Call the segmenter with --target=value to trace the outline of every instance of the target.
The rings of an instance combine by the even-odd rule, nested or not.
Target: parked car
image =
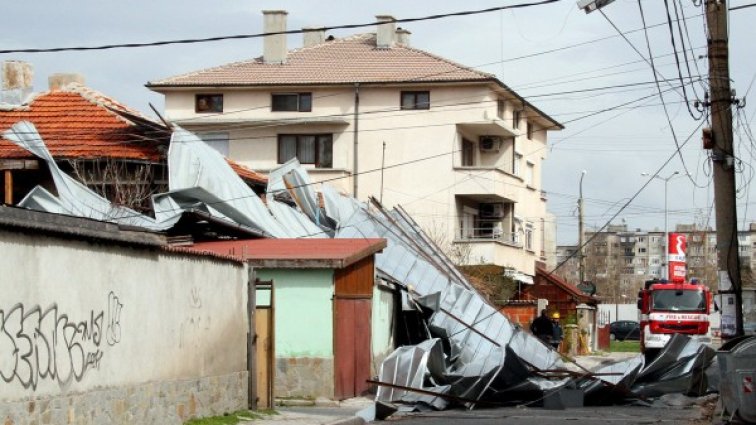
[[[634,321],[617,321],[610,324],[610,339],[619,341],[630,340],[640,340],[640,326],[638,322]]]

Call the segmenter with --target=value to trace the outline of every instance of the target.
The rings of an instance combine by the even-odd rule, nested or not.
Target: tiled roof
[[[559,287],[568,293],[574,298],[580,302],[590,302],[594,303],[598,301],[596,298],[580,291],[577,287],[558,276],[541,267],[536,266],[536,273],[537,277],[541,277],[550,283]]]
[[[248,240],[221,241],[197,243],[185,249],[227,255],[249,261],[262,261],[269,260],[285,262],[288,267],[294,268],[299,266],[318,267],[315,263],[323,263],[320,267],[327,266],[338,268],[345,267],[379,251],[386,247],[386,239],[254,239]]]
[[[67,86],[62,90],[40,93],[26,105],[9,107],[0,105],[0,133],[22,120],[30,121],[34,124],[54,158],[65,159],[79,159],[112,158],[134,160],[159,161],[165,157],[163,146],[167,146],[169,138],[169,131],[162,135],[148,129],[138,129],[134,123],[110,109],[125,112],[127,116],[134,116],[147,121],[151,120],[107,96],[84,86],[73,84]],[[0,137],[0,159],[26,159],[33,158],[33,154]],[[268,182],[266,177],[237,163],[227,159],[234,171],[244,179],[260,183]]]
[[[233,63],[150,82],[147,87],[196,86],[229,86],[307,84],[333,84],[381,82],[442,82],[465,81],[496,81],[494,76],[464,66],[421,50],[400,45],[390,48],[377,48],[375,33],[356,35],[290,51],[284,64],[265,64],[261,58]]]
[[[106,105],[116,109],[129,111],[122,105],[100,94],[88,96],[79,91],[52,91],[39,94],[27,105],[0,109],[0,133],[20,121],[25,120],[33,123],[53,156],[60,158],[86,158],[109,157],[140,160],[156,160],[160,155],[157,143],[152,141],[146,142],[136,137],[133,125],[115,113],[107,109]],[[33,158],[31,153],[0,137],[0,158]]]
[[[267,183],[267,177],[244,166],[230,159],[226,158],[227,163],[230,165],[234,172],[242,178],[242,179],[254,181],[260,183]]]

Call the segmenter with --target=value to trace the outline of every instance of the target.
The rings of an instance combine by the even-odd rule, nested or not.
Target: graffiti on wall
[[[89,370],[99,369],[104,355],[103,334],[107,343],[112,346],[120,342],[121,336],[120,316],[123,305],[114,293],[109,292],[107,310],[91,310],[82,317],[75,318],[60,310],[58,304],[54,303],[43,309],[40,305],[29,306],[19,303],[6,310],[0,309],[0,379],[7,383],[17,382],[27,389],[36,389],[40,381],[47,380],[56,381],[63,389],[73,382],[81,381]]]

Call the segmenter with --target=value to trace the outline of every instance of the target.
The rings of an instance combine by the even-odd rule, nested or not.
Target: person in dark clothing
[[[541,315],[535,319],[531,324],[530,329],[533,334],[546,344],[550,344],[554,331],[552,322],[548,317],[545,309],[541,311]]]
[[[558,312],[554,312],[552,315],[552,324],[553,330],[551,342],[552,347],[556,350],[558,350],[560,344],[563,338],[563,331],[561,327],[559,322],[560,316]]]

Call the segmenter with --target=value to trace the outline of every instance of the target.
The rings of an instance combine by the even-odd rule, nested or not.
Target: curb
[[[365,425],[366,423],[364,419],[360,417],[356,416],[351,416],[353,417],[349,417],[336,420],[328,423],[327,425]]]

